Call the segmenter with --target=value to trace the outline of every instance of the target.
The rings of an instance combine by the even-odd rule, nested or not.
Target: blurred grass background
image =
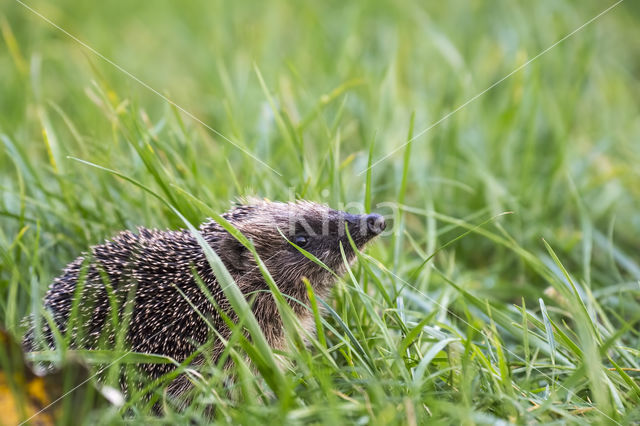
[[[289,374],[303,402],[283,403],[272,397],[241,402],[230,395],[228,421],[326,421],[344,420],[381,423],[436,420],[447,422],[638,421],[640,278],[640,168],[640,8],[636,2],[625,1],[372,169],[370,186],[364,169],[407,141],[414,115],[413,134],[417,134],[615,3],[602,1],[298,2],[129,2],[29,1],[28,5],[278,171],[263,166],[15,1],[2,0],[0,59],[0,318],[3,326],[19,336],[20,322],[64,266],[88,247],[124,228],[184,226],[161,202],[112,175],[68,158],[75,157],[119,171],[158,191],[196,224],[207,216],[183,194],[188,191],[217,211],[225,211],[236,196],[254,194],[280,200],[294,196],[329,203],[333,208],[371,198],[372,209],[389,215],[379,202],[405,205],[393,218],[395,234],[372,247],[353,273],[365,290],[361,291],[349,280],[338,287],[330,303],[356,338],[372,347],[370,363],[381,366],[368,374],[330,332],[326,344],[336,364],[354,369],[348,374],[319,357],[302,373]],[[514,214],[500,216],[441,250],[426,266],[422,263],[435,250],[487,219],[508,211]],[[435,346],[437,356],[425,365],[428,385],[412,377],[421,359]],[[460,347],[436,346],[454,335]],[[325,419],[318,414],[321,409],[334,413]],[[315,394],[311,378],[322,383]],[[409,335],[412,345],[398,344]]]

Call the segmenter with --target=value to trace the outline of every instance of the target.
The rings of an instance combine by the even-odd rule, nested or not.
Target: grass
[[[227,209],[233,197],[252,194],[280,200],[296,197],[329,203],[334,208],[369,208],[392,218],[394,234],[375,243],[342,278],[327,301],[312,299],[318,335],[304,348],[295,317],[286,322],[292,350],[275,354],[263,345],[249,317],[244,319],[255,345],[236,332],[225,354],[237,361],[236,381],[230,387],[217,366],[180,367],[196,380],[197,396],[183,413],[168,409],[167,422],[206,422],[207,404],[214,403],[217,423],[327,423],[418,424],[428,422],[479,424],[541,422],[627,424],[640,421],[640,304],[639,137],[640,7],[627,0],[425,133],[431,125],[613,4],[599,1],[477,2],[260,2],[123,2],[32,1],[27,4],[157,91],[152,92],[16,2],[6,0],[0,14],[0,192],[0,324],[18,338],[24,330],[22,317],[38,310],[41,297],[62,268],[84,250],[123,229],[139,227],[183,228]],[[138,392],[121,407],[96,408],[83,422],[152,421],[150,406]],[[108,359],[130,365],[145,358],[108,347],[96,353],[78,353],[96,369]],[[169,379],[153,384],[160,396]],[[278,357],[287,360],[284,371],[275,368]],[[260,371],[254,375],[244,353]],[[278,299],[285,318],[288,304]],[[407,145],[378,163],[408,140]]]

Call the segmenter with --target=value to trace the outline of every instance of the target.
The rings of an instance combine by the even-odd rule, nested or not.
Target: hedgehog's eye
[[[308,242],[309,238],[305,235],[296,235],[293,242],[298,246],[300,247],[304,247]]]

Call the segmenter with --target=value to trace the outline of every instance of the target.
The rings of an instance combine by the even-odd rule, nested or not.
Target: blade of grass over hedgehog
[[[272,294],[276,302],[280,314],[283,319],[287,338],[294,342],[300,347],[302,343],[299,338],[301,332],[305,333],[308,341],[322,351],[324,355],[328,357],[326,350],[326,343],[320,343],[314,337],[309,335],[301,325],[297,316],[293,313],[289,304],[285,302],[285,297],[280,291],[275,282],[261,260],[252,243],[228,221],[217,213],[203,202],[193,195],[180,188],[175,188],[190,201],[197,203],[203,211],[212,218],[247,248],[251,251]],[[336,279],[340,279],[334,272],[311,254],[289,241],[289,242],[306,256],[333,274]],[[283,238],[288,240],[281,230],[277,230]],[[296,303],[302,304],[300,301],[292,300]],[[319,329],[318,331],[319,335],[323,336]],[[305,354],[304,351],[297,354]],[[315,300],[315,295],[311,300]]]
[[[126,295],[126,299],[122,302],[123,305],[114,304],[116,307],[114,312],[121,312],[121,319],[118,314],[113,316],[111,322],[113,329],[116,330],[115,335],[115,341],[112,349],[117,353],[127,350],[126,346],[126,342],[135,301],[137,285],[133,284]],[[115,361],[109,364],[107,371],[106,383],[116,388],[118,387],[121,373],[120,364],[121,358],[117,356]],[[115,294],[112,290],[109,295],[110,300],[116,301]],[[111,285],[105,288],[113,288]],[[108,281],[107,276],[104,281]],[[120,309],[124,305],[124,310]]]
[[[323,299],[319,299],[323,306],[340,325],[349,338],[350,346],[353,348],[360,359],[366,363],[369,369],[369,373],[373,375],[374,368],[370,354],[365,350],[346,324],[330,305],[326,303]],[[301,253],[306,257],[325,269],[331,273],[338,281],[342,279],[330,268],[311,253],[287,239],[281,230],[278,230],[282,236],[284,238]]]
[[[303,277],[303,281],[307,289],[307,294],[309,299],[313,314],[318,340],[322,350],[326,350],[327,346],[324,330],[322,325],[321,316],[318,306],[318,300],[313,289],[309,280],[305,277]]]
[[[253,338],[263,362],[257,362],[256,364],[279,397],[288,400],[291,394],[290,388],[279,370],[272,352],[248,304],[237,285],[218,256],[200,234],[198,230],[173,206],[152,190],[141,183],[117,171],[80,159],[69,157],[74,160],[107,172],[119,177],[142,189],[162,202],[180,218],[196,239],[203,250],[215,275],[220,281],[221,288],[238,316],[246,322],[247,329]]]
[[[297,245],[288,239],[282,231],[282,230],[278,228],[278,231],[282,237],[286,240],[302,254],[307,258],[331,273],[336,280],[340,280],[340,277],[330,268],[311,253],[307,251],[303,248]]]
[[[209,324],[210,329],[219,340],[224,343],[225,348],[219,359],[215,367],[211,366],[208,357],[204,358],[216,373],[213,377],[220,378],[211,384],[220,392],[224,390],[226,379],[223,377],[219,377],[224,370],[225,362],[231,354],[237,364],[233,367],[237,369],[247,368],[245,358],[238,359],[237,352],[233,349],[239,342],[251,360],[257,360],[261,357],[252,346],[244,334],[244,320],[242,319],[235,323],[230,319],[221,310],[221,312],[231,331],[231,336],[228,341],[209,323],[209,319],[204,316],[200,311],[186,296],[178,287],[178,292],[184,297],[203,320]],[[203,378],[199,376],[198,380],[192,380],[195,386],[200,389],[204,395],[212,396],[218,401],[217,393],[215,389],[203,382]],[[181,365],[184,371],[190,371],[189,365],[194,358],[199,354],[207,351],[208,344],[204,344],[191,356],[184,361]],[[196,275],[196,279],[201,288],[206,294],[211,303],[216,304],[202,280]],[[176,377],[175,373],[171,372],[159,379],[160,382],[169,383]],[[143,392],[147,392],[153,389],[153,387],[146,387]]]
[[[192,301],[187,296],[179,287],[175,287],[178,292],[188,303],[191,307],[208,326],[211,333],[224,344],[225,348],[217,361],[217,368],[223,369],[225,364],[234,345],[242,339],[243,343],[246,339],[243,333],[244,323],[242,319],[236,323],[221,309],[206,285],[193,267],[193,275],[199,287],[209,302],[221,316],[231,331],[231,336],[228,340],[223,336],[219,332],[210,321]]]
[[[214,220],[249,250],[255,259],[259,269],[273,296],[287,332],[287,336],[301,344],[298,331],[303,331],[304,329],[286,301],[284,296],[270,274],[262,260],[255,249],[252,242],[249,240],[228,221],[209,207],[195,196],[180,188],[176,188],[191,201],[195,202]],[[283,238],[287,239],[282,232],[278,230]]]
[[[162,376],[154,380],[152,380],[145,386],[137,390],[130,400],[119,409],[124,414],[129,408],[133,406],[134,402],[142,399],[151,392],[153,392],[153,396],[149,399],[145,400],[147,411],[152,412],[152,407],[160,398],[164,398],[166,396],[158,394],[158,387],[162,385],[168,385],[176,378],[182,374],[186,373],[189,368],[190,363],[199,355],[200,355],[207,346],[206,345],[202,345],[181,363],[177,363],[177,368]]]
[[[89,264],[90,256],[87,256],[81,264],[76,285],[76,288],[73,295],[73,299],[69,316],[69,321],[67,325],[67,331],[65,338],[65,345],[69,347],[73,333],[71,332],[74,328],[78,330],[77,335],[79,340],[80,339],[84,338],[85,334],[84,325],[79,316],[80,301],[82,300],[81,296],[86,284],[86,281]]]
[[[356,338],[349,328],[331,306],[322,299],[319,299],[325,310],[329,312],[340,325],[348,337],[349,341],[343,340],[348,346],[352,348],[360,359],[366,363],[369,369],[369,373],[373,374],[374,365],[371,360],[371,355],[367,352]],[[281,230],[279,229],[280,234],[293,246],[301,253],[310,260],[322,267],[332,274],[336,280],[340,281],[341,279],[335,272],[311,253],[287,239]],[[333,330],[334,334],[337,331]]]

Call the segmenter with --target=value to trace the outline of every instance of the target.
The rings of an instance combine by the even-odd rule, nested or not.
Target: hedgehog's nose
[[[369,233],[370,231],[374,235],[378,235],[386,228],[386,224],[383,216],[376,214],[371,214],[366,217],[366,222]]]

